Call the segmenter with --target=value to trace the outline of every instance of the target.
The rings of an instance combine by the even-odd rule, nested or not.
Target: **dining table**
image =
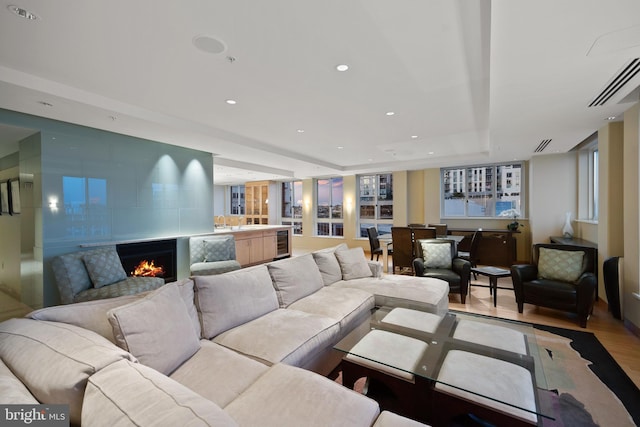
[[[382,251],[383,259],[383,272],[388,274],[388,263],[389,253],[388,248],[393,242],[391,233],[387,233],[381,234],[378,237]],[[439,236],[435,238],[441,239],[452,240],[458,244],[467,236],[457,235],[448,235],[444,236]]]

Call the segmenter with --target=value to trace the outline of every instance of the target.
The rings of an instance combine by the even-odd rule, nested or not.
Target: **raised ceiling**
[[[233,1],[205,0],[187,2],[114,0],[99,2],[17,0],[13,4],[38,16],[35,21],[18,17],[5,4],[0,19],[0,107],[211,152],[216,156],[214,173],[216,184],[262,179],[282,179],[401,170],[529,159],[543,140],[552,140],[541,154],[568,151],[606,123],[607,117],[619,117],[638,97],[639,74],[631,78],[603,106],[587,107],[592,100],[627,63],[640,56],[640,3],[636,0],[585,1],[581,0],[348,0],[237,0]],[[348,71],[336,71],[338,64],[348,64]]]

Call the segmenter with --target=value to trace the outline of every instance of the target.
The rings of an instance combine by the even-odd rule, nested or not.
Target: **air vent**
[[[640,72],[640,58],[635,58],[622,68],[610,81],[606,86],[592,101],[588,106],[591,107],[604,105],[610,98],[616,94],[632,79]]]
[[[552,140],[553,139],[544,139],[546,140],[542,140],[540,143],[534,151],[534,152],[539,153],[543,151],[549,145]]]

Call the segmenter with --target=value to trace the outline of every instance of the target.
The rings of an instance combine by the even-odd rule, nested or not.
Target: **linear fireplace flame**
[[[131,273],[131,276],[144,277],[163,277],[165,273],[163,266],[156,266],[154,259],[150,262],[146,260],[142,260],[135,268]]]

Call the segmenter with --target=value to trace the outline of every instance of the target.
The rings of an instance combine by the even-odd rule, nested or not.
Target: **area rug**
[[[547,395],[555,410],[556,416],[555,420],[543,419],[543,427],[586,427],[590,426],[613,427],[623,427],[640,425],[640,391],[592,333],[508,320],[514,325],[533,326],[539,362],[544,366]],[[493,319],[497,322],[505,320],[479,315],[457,312],[460,316],[470,315]],[[364,381],[356,384],[356,390],[363,390]]]

